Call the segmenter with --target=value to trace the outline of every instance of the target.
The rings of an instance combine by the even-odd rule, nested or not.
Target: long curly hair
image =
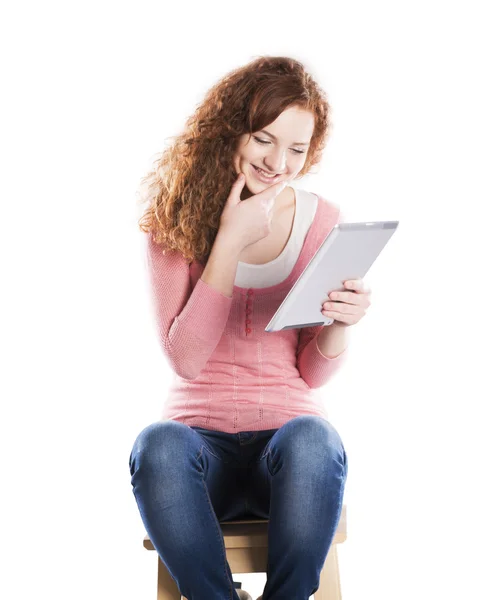
[[[224,205],[237,176],[234,166],[234,156],[241,135],[258,131],[273,122],[286,108],[296,106],[314,113],[314,128],[304,165],[297,178],[304,176],[320,159],[332,126],[330,121],[331,109],[325,94],[300,62],[292,58],[262,56],[230,72],[210,89],[202,102],[188,119],[181,135],[173,137],[174,143],[153,163],[154,169],[140,181],[140,201],[149,204],[139,222],[141,231],[151,234],[155,242],[166,250],[178,250],[189,264],[195,260],[206,265],[218,230]]]

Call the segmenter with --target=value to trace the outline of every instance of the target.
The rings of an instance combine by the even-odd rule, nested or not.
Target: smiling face
[[[236,173],[244,173],[246,184],[244,188],[242,197],[246,195],[246,187],[252,194],[256,194],[279,181],[289,181],[295,178],[304,166],[309,145],[314,127],[314,116],[312,112],[298,107],[290,107],[281,113],[277,119],[261,130],[253,133],[249,140],[249,134],[245,134],[240,137],[234,159]]]

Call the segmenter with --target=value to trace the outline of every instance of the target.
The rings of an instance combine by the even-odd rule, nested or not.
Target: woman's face
[[[245,134],[240,137],[238,146],[234,158],[234,162],[236,173],[244,173],[246,186],[253,195],[280,181],[289,181],[295,178],[304,166],[314,127],[314,117],[312,112],[296,107],[291,107],[283,111],[276,120],[258,132],[254,132],[250,140],[249,134]],[[257,169],[262,169],[264,174],[259,175]]]

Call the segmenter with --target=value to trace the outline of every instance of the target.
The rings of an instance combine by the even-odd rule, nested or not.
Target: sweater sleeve
[[[324,326],[315,326],[300,328],[296,356],[297,362],[296,362],[300,375],[310,388],[319,388],[326,384],[341,366],[346,359],[348,352],[348,347],[336,357],[330,358],[321,353],[317,343],[317,336]],[[340,210],[337,223],[343,222],[344,218]]]
[[[191,380],[195,379],[203,369],[220,340],[227,322],[233,298],[224,295],[199,278],[192,291],[187,262],[179,251],[167,251],[163,254],[162,248],[153,240],[151,234],[147,234],[146,249],[146,259],[149,278],[151,298],[161,347],[173,370],[181,377]]]
[[[317,336],[324,326],[313,326],[315,327],[300,328],[297,355],[297,366],[301,376],[310,388],[319,388],[326,384],[340,367],[347,357],[347,348],[340,354],[336,357],[330,358],[322,354],[317,343]]]

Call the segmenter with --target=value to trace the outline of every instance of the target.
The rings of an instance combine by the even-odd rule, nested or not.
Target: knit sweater
[[[334,359],[323,355],[315,339],[324,326],[317,326],[266,333],[265,328],[289,291],[334,225],[339,221],[339,208],[318,195],[316,213],[305,238],[298,258],[290,273],[283,281],[271,286],[243,288],[235,285],[230,298],[200,279],[204,267],[195,260],[190,266],[178,251],[163,251],[148,233],[146,244],[151,296],[160,345],[173,372],[173,379],[163,406],[161,420],[175,420],[192,426],[229,433],[277,429],[294,417],[307,414],[316,415],[328,420],[328,414],[319,389],[327,383],[346,358],[347,349]]]

